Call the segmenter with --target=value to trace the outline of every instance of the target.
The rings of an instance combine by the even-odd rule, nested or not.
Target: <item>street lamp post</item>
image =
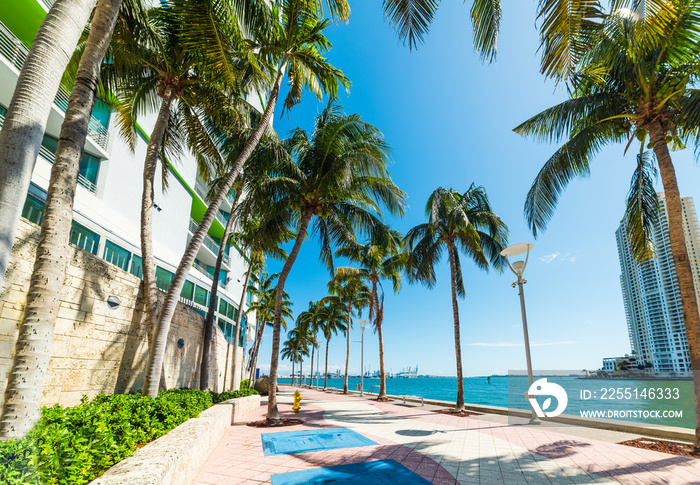
[[[363,396],[364,389],[363,385],[364,373],[364,331],[366,327],[370,322],[365,320],[358,320],[358,323],[360,323],[361,335],[361,375],[360,392],[360,396]]]
[[[520,243],[508,247],[501,251],[501,255],[505,257],[508,265],[511,270],[517,277],[517,281],[512,284],[512,287],[518,286],[519,292],[524,339],[529,386],[532,386],[534,380],[531,359],[529,339],[523,285],[528,281],[522,278],[529,256],[529,251],[535,246],[531,243]],[[531,407],[532,417],[531,415],[530,424],[539,424],[541,423],[536,414],[534,408]],[[525,254],[525,261],[516,261],[512,263],[509,258],[521,255]]]

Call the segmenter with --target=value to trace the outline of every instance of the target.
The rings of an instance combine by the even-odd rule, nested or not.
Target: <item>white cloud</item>
[[[469,346],[492,347],[522,347],[525,345],[523,343],[501,342],[494,343],[490,342],[477,342],[466,344]],[[558,342],[553,342],[531,343],[531,347],[552,346],[577,344],[579,342],[571,341],[562,341]]]
[[[546,263],[550,263],[554,261],[560,254],[561,253],[555,252],[557,253],[553,253],[545,255],[539,258],[541,262]]]
[[[555,261],[560,262],[576,262],[576,256],[569,253],[564,253],[563,255],[559,252],[554,252],[556,253],[547,254],[539,258],[540,262],[547,264],[551,263]]]

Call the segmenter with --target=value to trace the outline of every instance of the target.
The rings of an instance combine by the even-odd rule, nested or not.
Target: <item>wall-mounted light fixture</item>
[[[117,309],[120,305],[120,300],[117,296],[111,295],[107,298],[106,302],[109,308],[113,310]]]

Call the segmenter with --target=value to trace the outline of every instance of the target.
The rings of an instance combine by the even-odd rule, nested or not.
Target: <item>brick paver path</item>
[[[272,474],[372,460],[393,459],[437,485],[476,484],[574,484],[604,483],[645,484],[700,484],[700,460],[650,451],[563,434],[550,429],[527,426],[514,426],[481,420],[476,417],[460,418],[389,403],[380,403],[353,397],[302,389],[302,411],[298,416],[305,420],[303,425],[280,428],[253,428],[242,423],[231,426],[199,474],[193,485],[225,485],[269,483]],[[375,441],[377,445],[371,446],[264,457],[260,435],[264,433],[311,429],[321,427],[347,427]],[[281,414],[291,416],[291,387],[281,387],[279,397]],[[264,419],[266,405],[260,411],[247,417],[249,421]]]

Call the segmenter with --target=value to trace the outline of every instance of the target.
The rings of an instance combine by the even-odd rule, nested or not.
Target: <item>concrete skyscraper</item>
[[[683,310],[669,238],[665,197],[663,193],[658,194],[661,209],[659,221],[652,234],[652,240],[656,247],[655,257],[641,264],[635,260],[626,236],[627,218],[623,219],[616,233],[616,237],[621,269],[621,284],[631,347],[636,356],[638,365],[652,365],[655,373],[684,375],[692,370],[683,319]],[[697,294],[700,287],[700,232],[693,199],[685,196],[682,200],[684,231],[693,274],[693,279]]]

